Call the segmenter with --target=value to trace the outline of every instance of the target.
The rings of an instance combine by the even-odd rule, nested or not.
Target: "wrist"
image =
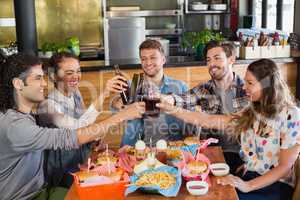
[[[245,192],[250,192],[254,190],[255,190],[255,186],[253,182],[254,181],[247,181],[245,182],[247,186],[247,191]]]

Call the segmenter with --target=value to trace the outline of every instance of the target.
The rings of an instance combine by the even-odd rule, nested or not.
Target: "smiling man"
[[[184,130],[184,126],[183,122],[170,115],[164,113],[160,113],[159,117],[153,118],[154,117],[145,116],[141,119],[139,119],[128,121],[127,126],[122,139],[121,145],[134,145],[137,140],[141,137],[146,143],[149,143],[151,137],[153,144],[160,139],[172,140],[179,139],[183,137]],[[166,62],[166,58],[164,54],[164,50],[160,42],[156,40],[151,39],[147,39],[140,45],[139,50],[142,69],[144,73],[145,77],[145,81],[152,84],[158,89],[160,93],[165,94],[177,94],[179,95],[187,91],[187,85],[182,81],[176,80],[164,74],[164,69],[163,67]],[[119,107],[113,106],[117,109]]]
[[[144,104],[141,102],[130,105],[124,110],[100,122],[89,125],[89,126],[76,129],[56,128],[45,128],[37,125],[35,119],[32,115],[32,109],[40,102],[44,100],[44,93],[46,85],[44,78],[44,74],[40,60],[34,56],[21,54],[17,54],[9,57],[0,67],[1,71],[0,80],[0,117],[0,199],[4,200],[19,199],[17,200],[40,199],[63,199],[66,191],[60,188],[60,190],[48,189],[44,177],[43,163],[44,157],[43,151],[49,149],[64,149],[66,150],[75,149],[86,143],[94,141],[100,137],[104,137],[108,129],[114,125],[125,120],[134,119],[141,116],[144,111]],[[50,197],[54,195],[60,195],[55,197]]]
[[[211,79],[207,82],[199,85],[191,89],[189,92],[182,96],[173,95],[175,102],[169,102],[181,106],[190,110],[195,110],[195,106],[200,106],[203,111],[212,114],[228,114],[237,112],[244,108],[248,103],[245,92],[243,89],[244,82],[239,76],[232,71],[232,67],[235,60],[235,48],[232,44],[212,41],[205,46],[204,52],[208,69]],[[229,163],[233,173],[237,167],[241,164],[241,161],[238,154],[240,147],[237,143],[232,141],[224,132],[211,129],[203,129],[202,127],[201,134],[202,138],[214,137],[219,139],[219,145],[222,146],[227,163]]]

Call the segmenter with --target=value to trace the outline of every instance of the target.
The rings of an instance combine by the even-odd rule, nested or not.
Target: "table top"
[[[238,200],[238,197],[235,188],[231,186],[224,186],[217,184],[217,177],[210,175],[211,186],[209,189],[208,193],[205,195],[201,196],[201,200],[206,200],[225,199],[224,197],[226,196],[226,200]],[[210,159],[211,163],[225,162],[222,150],[220,147],[213,146],[215,147],[208,147],[203,153]],[[167,199],[175,199],[173,198],[168,198],[158,194],[148,194],[138,191],[135,192],[130,194],[126,197],[126,199],[131,200],[152,200]],[[199,199],[199,196],[193,196],[189,194],[186,188],[184,180],[183,183],[179,192],[176,198],[177,199],[181,199],[190,200]],[[80,200],[78,197],[74,186],[72,186],[69,191],[66,197],[65,196],[65,200]]]

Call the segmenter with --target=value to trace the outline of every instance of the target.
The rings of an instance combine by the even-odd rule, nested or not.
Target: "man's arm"
[[[160,103],[156,105],[161,108],[161,109],[169,114],[174,116],[188,123],[206,128],[218,129],[223,130],[227,128],[229,124],[229,123],[232,119],[232,115],[215,115],[207,114],[203,112],[199,112],[189,111],[183,108],[177,107],[173,105],[166,103]]]
[[[124,121],[139,118],[141,118],[145,110],[144,103],[145,102],[138,102],[127,106],[125,109],[102,121],[83,128],[77,129],[77,134],[78,142],[79,144],[83,144],[94,140],[100,137],[100,138],[104,137],[107,132],[109,128]]]

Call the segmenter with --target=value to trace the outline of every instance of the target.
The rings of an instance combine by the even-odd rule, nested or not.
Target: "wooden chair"
[[[296,162],[295,168],[296,172],[296,185],[293,196],[293,200],[300,200],[300,156],[299,156]]]

